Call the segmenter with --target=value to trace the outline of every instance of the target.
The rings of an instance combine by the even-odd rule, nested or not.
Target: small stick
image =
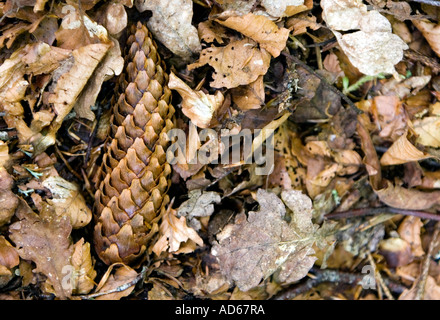
[[[440,216],[439,214],[416,210],[408,210],[390,207],[378,207],[374,208],[365,208],[355,209],[339,212],[333,212],[324,216],[329,219],[339,219],[356,217],[370,215],[375,215],[383,213],[401,214],[402,215],[419,217],[423,219],[428,219],[436,221],[440,221]]]
[[[290,300],[295,297],[306,292],[315,287],[321,283],[326,282],[336,283],[355,284],[359,283],[365,276],[365,274],[359,273],[342,272],[337,270],[327,269],[322,270],[322,269],[313,268],[311,270],[314,274],[315,278],[310,278],[306,281],[297,285],[291,286],[275,295],[272,299],[275,300]],[[408,288],[400,284],[395,282],[387,277],[383,277],[383,281],[391,291],[397,294],[401,294],[405,290]]]

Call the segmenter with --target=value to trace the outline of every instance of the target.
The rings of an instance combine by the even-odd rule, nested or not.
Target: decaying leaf
[[[423,35],[429,44],[431,48],[437,55],[438,56],[440,56],[440,43],[439,39],[440,31],[440,26],[427,20],[414,20],[412,22]]]
[[[191,23],[193,12],[193,4],[191,0],[173,0],[169,1],[153,0],[136,0],[135,3],[137,9],[141,12],[148,10],[153,11],[153,16],[148,20],[147,25],[150,31],[154,34],[155,38],[161,42],[175,54],[187,60],[189,60],[193,54],[199,53],[201,49],[201,45],[199,41],[197,30]]]
[[[398,229],[398,232],[401,238],[409,243],[411,247],[412,254],[416,257],[422,257],[425,253],[422,246],[422,241],[420,236],[421,232],[421,228],[423,227],[423,223],[419,217],[409,216],[403,220]]]
[[[386,73],[391,74],[395,73],[394,65],[403,59],[403,50],[409,49],[407,44],[396,35],[392,33],[390,22],[376,10],[367,10],[367,6],[362,1],[356,0],[324,0],[320,3],[323,10],[323,18],[335,35],[341,48],[348,57],[351,63],[363,73],[367,75],[377,75],[381,73]],[[347,31],[349,30],[359,30],[359,31],[343,34],[337,31]]]
[[[165,214],[162,219],[159,232],[160,237],[154,245],[152,250],[155,254],[159,256],[163,252],[177,252],[181,247],[181,245],[185,245],[186,242],[192,241],[199,245],[199,246],[203,246],[203,241],[200,237],[195,230],[187,226],[186,222],[186,218],[183,216],[179,218],[177,216],[177,211],[170,208]]]
[[[60,216],[67,216],[70,220],[71,224],[73,228],[81,228],[88,224],[91,220],[92,216],[92,212],[87,206],[84,198],[76,185],[58,176],[51,176],[43,181],[42,185],[50,190],[52,194],[52,199],[47,199],[47,201],[54,209],[56,214]]]
[[[285,48],[287,39],[290,32],[288,29],[280,28],[273,22],[264,16],[260,16],[249,13],[248,15],[234,17],[230,17],[224,21],[220,20],[215,20],[219,23],[227,27],[235,30],[252,39],[258,43],[260,47],[265,49],[274,57],[278,57],[281,51]]]
[[[193,90],[179,78],[172,73],[171,73],[169,77],[168,87],[173,90],[175,90],[183,97],[182,106],[182,111],[195,125],[201,128],[208,128],[214,123],[213,118],[214,114],[223,103],[224,97],[221,91],[216,91],[215,95],[206,94],[202,91],[197,91]]]
[[[259,76],[256,80],[248,85],[244,86],[240,86],[232,89],[232,100],[240,109],[244,111],[252,109],[259,109],[263,104],[264,106],[265,98],[263,76]]]
[[[11,240],[15,243],[19,254],[21,258],[35,262],[36,266],[35,272],[40,272],[46,276],[56,295],[61,299],[69,298],[72,294],[72,286],[66,285],[63,280],[68,273],[71,266],[70,259],[73,251],[73,247],[70,235],[72,229],[68,216],[59,217],[54,214],[49,207],[45,207],[39,215],[35,214],[24,201],[21,201],[16,214],[20,221],[13,223],[9,228]]]
[[[201,224],[195,217],[203,217],[210,216],[214,211],[214,203],[219,204],[221,201],[221,197],[217,192],[209,191],[203,191],[203,193],[200,189],[196,189],[189,192],[189,199],[181,204],[177,211],[177,217],[185,216],[187,220],[190,227],[197,231],[201,229]]]
[[[195,63],[188,65],[189,70],[208,64],[215,69],[213,76],[214,81],[209,84],[215,88],[219,88],[223,87],[230,88],[248,84],[256,80],[261,75],[265,75],[269,67],[271,56],[265,49],[258,49],[256,44],[253,40],[247,39],[237,41],[233,41],[224,47],[211,47],[202,50],[199,61]]]
[[[291,224],[287,223],[284,219],[286,212],[283,202],[274,194],[259,189],[257,193],[257,200],[260,205],[260,210],[256,212],[252,211],[248,213],[248,218],[243,213],[237,217],[235,223],[225,227],[221,233],[217,235],[218,243],[214,244],[211,252],[218,258],[222,273],[230,280],[233,280],[242,291],[246,291],[258,285],[260,281],[275,273],[280,281],[288,283],[301,279],[305,276],[316,260],[312,246],[317,239],[317,226],[312,223],[311,200],[305,195],[297,197],[300,201],[287,200],[290,208],[293,212]],[[290,193],[302,193],[299,191],[291,190],[282,197],[288,200]]]

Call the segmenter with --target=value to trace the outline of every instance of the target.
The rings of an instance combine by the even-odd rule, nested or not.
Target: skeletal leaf
[[[260,281],[275,273],[280,280],[289,283],[303,278],[313,265],[315,261],[313,245],[318,238],[317,226],[312,223],[312,208],[310,199],[304,195],[290,195],[300,191],[290,190],[284,196],[291,210],[293,210],[292,221],[289,225],[284,219],[287,210],[283,203],[275,194],[259,189],[257,193],[257,200],[260,205],[259,211],[250,211],[247,218],[242,214],[237,217],[235,224],[227,225],[217,237],[218,243],[214,244],[211,253],[217,257],[222,272],[229,280],[233,280],[242,291],[246,291],[258,285]]]
[[[191,0],[173,0],[169,1],[153,0],[136,0],[135,3],[137,9],[141,12],[148,10],[153,11],[153,16],[148,20],[147,25],[150,31],[154,34],[155,38],[161,42],[175,54],[187,60],[194,54],[200,53],[201,45],[198,36],[197,29],[191,23],[193,12],[193,5]]]

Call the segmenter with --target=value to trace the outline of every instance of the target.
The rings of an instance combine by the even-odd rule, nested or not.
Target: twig
[[[363,112],[362,110],[358,109],[354,103],[344,94],[342,92],[332,85],[328,83],[326,79],[317,73],[310,67],[307,65],[302,61],[296,57],[287,53],[283,51],[282,54],[287,57],[291,59],[297,64],[308,71],[311,74],[315,76],[319,79],[320,79],[322,84],[331,91],[339,96],[358,114],[362,114]]]
[[[126,290],[132,286],[133,286],[142,279],[144,278],[148,268],[147,266],[143,266],[142,270],[136,277],[136,278],[113,289],[103,292],[99,292],[87,295],[81,295],[80,298],[83,299],[92,299],[101,296],[113,293],[120,292]]]
[[[368,258],[369,262],[375,271],[375,277],[378,283],[389,300],[395,300],[390,291],[386,285],[384,281],[382,276],[378,270],[377,271],[376,265],[372,256],[370,252],[368,252]]]
[[[334,283],[355,284],[359,283],[365,276],[365,274],[359,273],[342,272],[342,271],[327,269],[322,270],[315,268],[311,268],[316,278],[310,278],[306,281],[298,285],[292,286],[282,291],[276,295],[271,299],[276,300],[289,300],[297,296],[306,292],[315,287],[321,283],[328,282]],[[408,289],[406,287],[386,277],[383,277],[383,281],[391,291],[397,294],[401,294],[404,290]]]
[[[339,212],[335,212],[325,215],[326,218],[331,219],[339,219],[357,217],[361,216],[374,215],[385,213],[399,214],[409,216],[414,216],[419,217],[423,219],[428,219],[436,221],[440,221],[440,215],[438,214],[425,211],[400,209],[391,207],[378,207],[374,208],[365,208],[355,209]]]
[[[431,258],[434,248],[438,246],[439,242],[440,227],[440,223],[437,223],[435,227],[435,231],[434,231],[432,239],[430,243],[429,248],[424,260],[423,265],[422,273],[421,274],[420,279],[417,285],[418,287],[415,299],[413,300],[422,300],[424,299],[426,283],[428,275],[431,259]]]

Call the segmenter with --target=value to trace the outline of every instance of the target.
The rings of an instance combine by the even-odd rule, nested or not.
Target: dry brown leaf
[[[48,199],[46,200],[53,208],[58,216],[65,216],[69,217],[71,224],[73,228],[81,228],[87,225],[91,220],[92,216],[92,212],[87,206],[84,198],[76,185],[58,176],[52,176],[42,181],[42,186],[50,190],[52,194],[52,199]]]
[[[307,7],[309,6],[304,5],[305,0],[261,0],[261,4],[266,10],[269,15],[273,17],[280,17],[289,16],[311,8]]]
[[[409,243],[403,239],[396,237],[398,238],[390,238],[383,240],[379,244],[379,248],[381,255],[383,255],[387,263],[390,268],[395,268],[407,265],[413,261],[414,257],[411,251],[411,247]]]
[[[6,142],[0,141],[0,167],[9,167],[10,159],[9,152],[9,148]]]
[[[103,25],[111,35],[116,35],[123,31],[126,27],[128,22],[128,17],[127,13],[123,4],[116,1],[108,4],[105,10],[105,13],[103,19]]]
[[[414,161],[418,161],[432,157],[432,156],[423,152],[418,149],[407,139],[407,135],[405,133],[393,143],[389,149],[385,152],[380,160],[380,163],[385,166],[390,165],[396,165]]]
[[[305,276],[316,260],[312,246],[317,239],[316,227],[312,222],[312,205],[310,199],[296,190],[285,191],[283,196],[293,213],[290,225],[284,219],[286,212],[284,204],[275,194],[259,189],[257,193],[257,200],[261,206],[258,212],[249,212],[247,218],[243,213],[236,217],[235,224],[228,225],[217,236],[218,243],[214,244],[211,252],[218,258],[221,271],[230,281],[234,281],[241,291],[246,291],[258,285],[262,279],[265,279],[275,273],[276,277],[281,281],[287,283],[299,280]]]
[[[240,86],[232,89],[232,100],[240,109],[244,111],[254,109],[258,109],[264,104],[265,100],[265,94],[264,87],[263,76],[259,76],[256,80],[248,85],[244,86]]]
[[[412,189],[408,189],[400,186],[396,186],[386,180],[386,187],[378,190],[374,190],[377,195],[382,202],[389,206],[402,209],[415,210],[426,210],[436,206],[440,205],[440,191],[426,192],[411,188]]]
[[[424,300],[440,300],[440,287],[432,276],[428,275],[426,280],[424,296]],[[411,289],[406,290],[399,296],[398,300],[414,300],[416,297],[418,293],[419,288],[418,281],[416,281]]]
[[[177,211],[169,208],[168,212],[162,217],[162,221],[160,225],[159,233],[160,237],[154,245],[152,250],[155,254],[159,256],[163,252],[177,252],[181,246],[181,245],[190,240],[194,241],[196,243],[200,246],[203,246],[203,241],[200,237],[195,230],[187,226],[186,220],[183,216],[179,218],[177,216]]]
[[[367,75],[377,75],[381,73],[387,73],[392,74],[396,72],[393,66],[403,59],[403,50],[409,49],[406,43],[396,35],[392,33],[390,22],[376,10],[368,10],[366,5],[357,0],[322,0],[320,3],[323,10],[323,19],[332,30],[336,37],[341,48],[348,57],[351,63],[363,73]],[[337,31],[347,31],[349,30],[359,30],[359,31],[343,34]]]
[[[416,142],[429,147],[440,148],[440,117],[424,117],[426,118],[414,120],[413,125],[414,130],[418,135]]]
[[[439,39],[440,31],[440,26],[427,20],[413,20],[412,22],[416,27],[423,35],[429,44],[431,48],[437,55],[438,56],[440,56],[440,43]]]
[[[112,38],[113,45],[107,52],[101,62],[91,76],[76,102],[73,108],[79,117],[85,118],[91,121],[95,120],[95,114],[91,110],[91,108],[95,103],[102,86],[103,82],[108,80],[114,76],[118,75],[122,72],[124,64],[124,60],[122,56],[118,41]]]
[[[137,272],[124,264],[116,269],[116,271],[112,274],[104,275],[99,284],[97,288],[96,293],[103,293],[110,292],[110,293],[99,296],[94,299],[99,300],[119,300],[124,297],[128,296],[134,289],[135,283],[134,283],[123,290],[112,292],[111,291],[118,289],[122,286],[126,286],[133,282],[138,276]],[[115,265],[111,265],[107,272],[111,272]]]
[[[207,128],[215,124],[213,117],[217,110],[220,108],[224,101],[224,97],[221,91],[216,91],[215,95],[206,94],[202,91],[197,91],[193,90],[172,72],[169,77],[168,87],[173,90],[176,90],[182,97],[182,112],[197,126],[201,128]]]
[[[5,168],[0,167],[0,227],[10,222],[11,217],[12,218],[19,203],[17,196],[11,190],[14,184],[13,178],[9,175]]]
[[[148,10],[152,10],[153,16],[148,20],[147,25],[149,29],[153,34],[157,40],[164,44],[170,51],[186,60],[190,59],[192,55],[199,53],[201,49],[201,45],[198,36],[197,29],[191,24],[193,13],[193,2],[190,0],[172,0],[168,1],[154,0],[136,0],[135,3],[137,9],[141,12]]]
[[[208,20],[198,24],[198,32],[199,38],[203,41],[207,43],[211,43],[215,41],[216,41],[220,44],[224,44],[223,38],[226,38],[226,31],[224,27],[210,20]]]
[[[377,126],[380,131],[379,135],[380,137],[394,141],[407,132],[408,124],[408,120],[409,120],[401,101],[397,96],[393,95],[387,96],[378,96],[374,97],[371,109],[373,115]]]
[[[200,67],[206,64],[211,65],[215,70],[213,76],[214,81],[209,84],[216,89],[221,87],[232,88],[242,85],[246,85],[256,80],[261,75],[266,74],[270,63],[270,54],[264,49],[258,49],[256,44],[253,40],[247,39],[238,41],[234,41],[223,47],[211,47],[202,50],[200,58],[198,62],[188,65],[189,70]]]
[[[285,48],[287,39],[290,32],[288,29],[280,28],[273,22],[264,16],[260,16],[249,13],[248,15],[234,17],[230,17],[224,21],[216,20],[219,23],[229,28],[233,29],[254,40],[259,43],[260,47],[265,49],[274,57],[278,57],[281,51]]]
[[[421,229],[424,225],[420,218],[412,216],[408,216],[400,223],[398,230],[400,237],[411,245],[412,254],[416,257],[422,257],[425,253],[422,246],[422,241],[420,236],[421,232]]]
[[[15,267],[19,264],[19,256],[15,248],[6,240],[4,236],[0,236],[0,266],[3,266],[9,269],[11,269]]]
[[[94,269],[90,249],[90,243],[86,242],[85,243],[83,237],[79,241],[74,244],[71,262],[73,269],[71,281],[73,289],[73,294],[86,294],[90,292],[93,288],[95,284],[94,280],[97,274],[97,273]]]
[[[315,16],[311,16],[306,13],[302,13],[302,14],[289,18],[286,23],[286,27],[293,31],[292,35],[295,36],[302,34],[307,32],[307,28],[311,29],[312,30],[316,30],[320,28],[320,25],[316,22],[316,18]]]
[[[69,298],[72,294],[72,287],[63,281],[66,275],[66,268],[71,268],[70,260],[73,250],[70,234],[72,229],[68,216],[59,217],[54,214],[47,205],[38,215],[33,212],[23,200],[19,204],[16,215],[21,220],[12,224],[9,228],[11,240],[15,243],[18,253],[22,259],[31,260],[36,264],[35,272],[39,272],[43,274],[47,277],[47,282],[52,286],[57,297],[61,299]]]

